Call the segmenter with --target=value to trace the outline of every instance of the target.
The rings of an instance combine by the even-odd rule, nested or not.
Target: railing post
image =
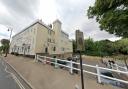
[[[99,67],[97,66],[99,65],[96,65],[97,73],[98,83],[101,83],[100,71]]]
[[[40,55],[36,55],[36,62],[38,62],[38,56]]]
[[[115,64],[111,63],[111,68],[114,69],[114,65]]]
[[[73,74],[73,64],[71,59],[70,64],[70,73]]]
[[[124,66],[126,73],[128,71],[126,66],[125,68]]]
[[[44,56],[44,60],[43,63],[46,64],[46,56]]]
[[[55,68],[58,68],[58,65],[57,60],[58,62],[57,58],[53,58],[55,59]]]
[[[37,54],[35,54],[35,57],[34,62],[37,62]]]
[[[37,54],[35,54],[35,61],[37,58]]]
[[[119,70],[119,68],[117,64],[115,64],[116,66],[116,70]]]

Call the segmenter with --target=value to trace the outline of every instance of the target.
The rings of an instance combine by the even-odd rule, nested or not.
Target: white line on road
[[[11,72],[10,73],[7,69],[7,65],[2,61],[2,65],[6,68],[5,69],[4,68],[5,72],[9,73],[12,77],[16,83],[17,83],[20,88],[21,89],[25,89],[25,88],[15,75]],[[1,60],[0,59],[0,61],[1,61]]]

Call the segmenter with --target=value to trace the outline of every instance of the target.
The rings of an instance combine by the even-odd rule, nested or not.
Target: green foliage
[[[124,38],[126,39],[122,39],[115,42],[116,46],[115,44],[116,53],[124,55],[127,55],[128,53],[128,38]]]
[[[9,45],[10,41],[7,39],[2,39],[1,42],[2,46],[0,47],[1,51],[3,51],[5,53],[9,51]]]
[[[89,55],[98,56],[109,56],[113,54],[114,50],[113,46],[113,42],[112,42],[108,40],[103,40],[94,42],[93,39],[89,38],[90,39],[86,39],[85,42],[85,54]]]
[[[94,39],[88,38],[90,39],[86,39],[85,42],[85,49],[84,54],[94,56],[102,56],[100,57],[106,56],[110,56],[116,59],[124,60],[124,62],[128,70],[128,65],[126,59],[127,61],[128,55],[128,38],[117,40],[119,41],[112,42],[108,40],[94,41],[92,40]],[[74,40],[73,42],[73,52],[75,52],[76,46],[76,44]]]
[[[11,42],[7,39],[2,39],[1,42],[2,45],[6,45],[10,43]]]
[[[89,38],[85,40],[85,49],[84,54],[88,55],[97,56],[105,56],[120,55],[127,55],[128,53],[128,38],[122,39],[114,42],[107,40],[95,41],[94,42],[92,38]],[[76,44],[74,39],[73,41],[73,51],[75,54],[76,50],[75,52],[76,48]]]
[[[96,21],[99,22],[100,26],[100,29],[103,30],[104,30],[110,33],[110,34],[114,34],[118,36],[120,36],[126,38],[128,37],[128,0],[96,0],[94,6],[90,6],[88,10],[88,16],[89,18],[93,18],[96,17]]]
[[[90,39],[85,40],[85,54],[90,55],[97,56],[95,55],[100,56],[101,50],[101,45],[100,47],[99,42],[94,42],[93,39],[89,38]]]

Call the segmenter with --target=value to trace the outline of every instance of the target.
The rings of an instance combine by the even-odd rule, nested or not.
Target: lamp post
[[[10,31],[10,39],[9,37],[10,44],[11,42],[12,30],[14,29],[11,28],[10,30],[8,27],[8,31]]]
[[[10,28],[9,30],[9,27],[7,31],[10,31],[9,44],[9,45],[8,49],[6,49],[6,52],[5,57],[7,57],[8,52],[7,51],[9,49],[11,44],[11,41],[12,31],[14,29]]]

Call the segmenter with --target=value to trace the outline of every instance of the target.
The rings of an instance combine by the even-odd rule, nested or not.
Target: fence
[[[127,67],[124,67],[117,64],[112,64],[112,69],[114,69],[122,71],[126,71],[127,73],[127,70],[128,72]]]
[[[112,63],[110,62],[109,64],[109,60],[106,58],[104,59],[102,59],[102,63],[103,63],[109,68],[110,68],[122,71],[128,71],[127,67],[122,66],[117,64],[118,63]]]
[[[49,63],[55,64],[54,65],[56,69],[58,67],[61,66],[68,68],[69,68],[69,71],[72,75],[73,71],[74,70],[81,71],[79,70],[81,69],[73,67],[73,64],[78,65],[79,67],[80,63],[72,61],[71,59],[71,61],[59,59],[57,58],[53,58],[45,56],[36,55],[35,58],[36,61],[40,61],[44,63],[44,64]],[[118,81],[123,83],[128,84],[128,81],[121,79],[114,78],[112,77],[106,76],[102,74],[101,75],[101,70],[109,71],[119,74],[123,74],[128,75],[128,71],[121,71],[117,69],[118,70],[106,68],[98,66],[99,65],[94,66],[94,65],[83,64],[82,63],[83,67],[88,67],[96,69],[96,72],[86,71],[88,70],[83,69],[83,72],[86,73],[91,74],[97,76],[98,83],[102,83],[101,79],[102,77],[105,78],[112,80]],[[64,63],[68,64],[70,65],[66,65],[58,63],[58,61],[61,62],[66,62]]]

